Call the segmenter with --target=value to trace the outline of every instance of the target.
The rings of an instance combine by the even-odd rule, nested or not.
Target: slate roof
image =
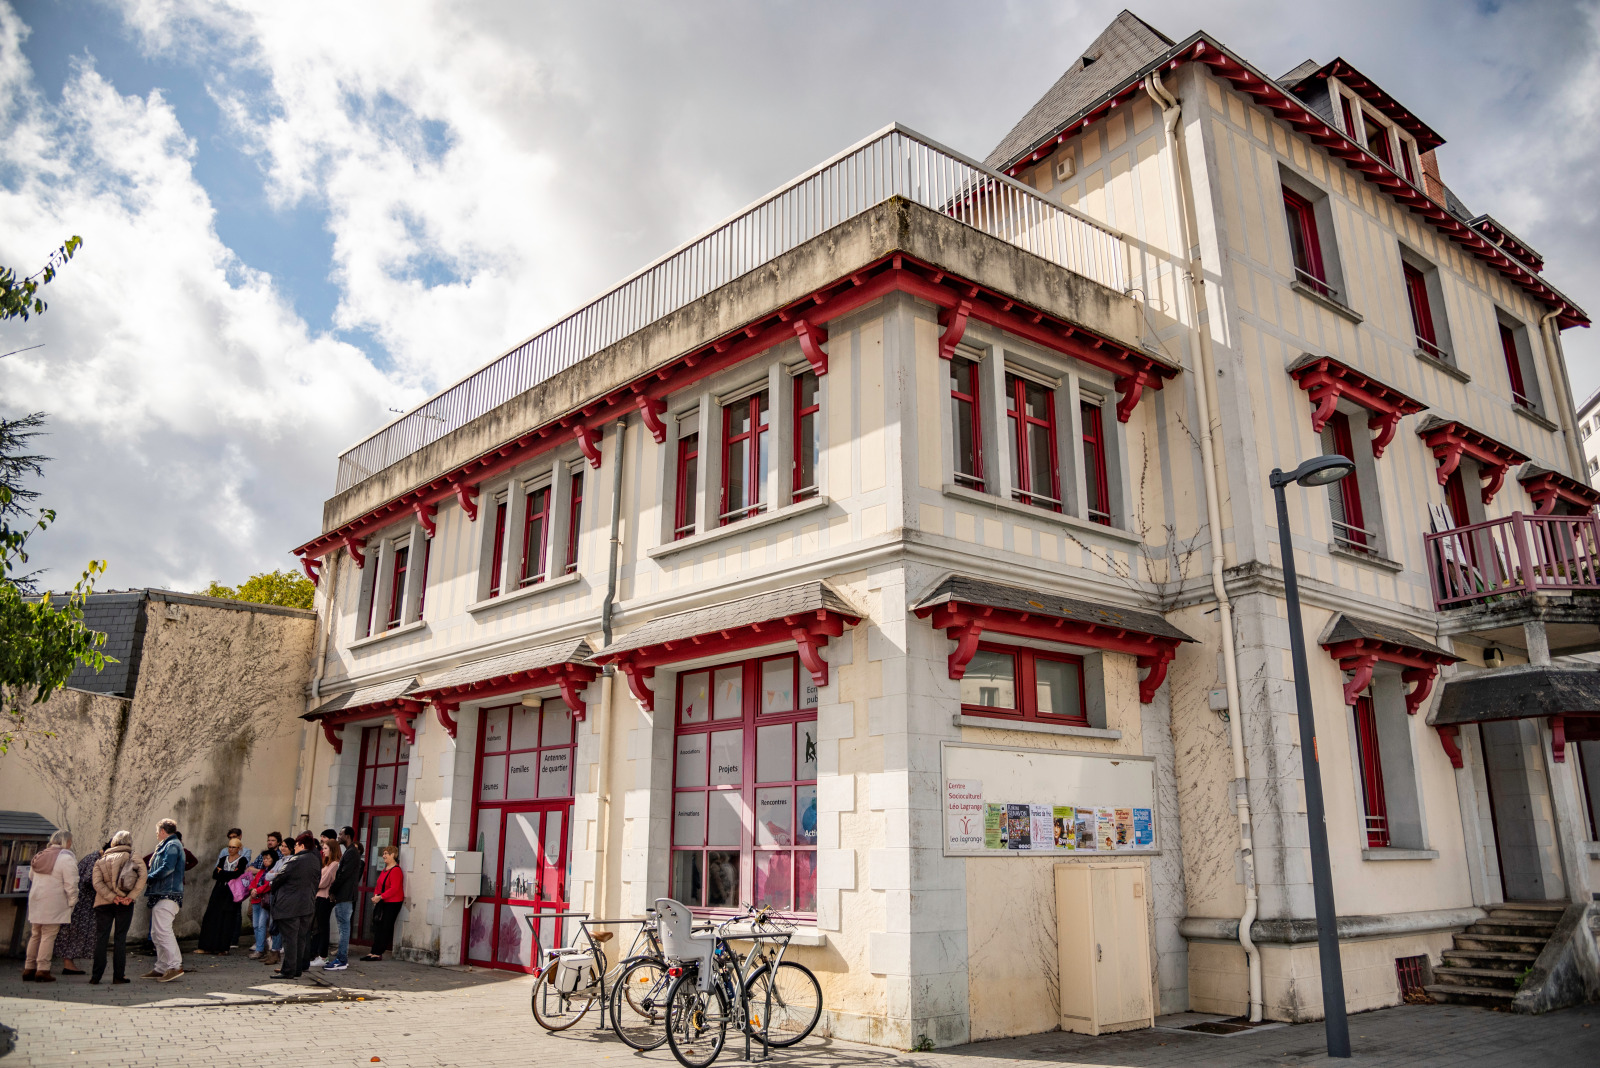
[[[49,838],[58,829],[55,825],[38,813],[19,811],[0,811],[0,839],[35,837]]]
[[[1156,614],[1041,592],[959,575],[947,579],[915,606],[916,610],[928,609],[940,604],[952,602],[987,606],[1041,616],[1048,616],[1188,642],[1196,641]]]
[[[1600,672],[1590,669],[1577,669],[1532,665],[1500,670],[1476,672],[1453,678],[1444,685],[1438,705],[1429,722],[1434,725],[1476,723],[1600,711]]]
[[[319,704],[306,718],[373,704],[380,704],[402,697],[416,687],[417,680],[414,676],[340,693]]]
[[[1405,630],[1353,615],[1343,614],[1337,616],[1319,644],[1330,645],[1351,640],[1366,640],[1386,643],[1456,662],[1463,659]]]
[[[565,663],[584,663],[591,657],[591,648],[581,637],[563,641],[503,654],[495,657],[469,663],[436,676],[425,678],[417,689],[418,694],[465,686],[523,672],[534,671]]]
[[[997,145],[984,161],[987,166],[1002,170],[1044,138],[1058,131],[1065,123],[1109,93],[1122,87],[1128,78],[1170,49],[1175,42],[1124,9]]]
[[[615,640],[596,655],[608,657],[618,652],[649,647],[671,641],[683,641],[696,636],[715,633],[779,619],[827,611],[858,619],[862,615],[826,583],[818,581],[803,584],[768,593],[757,594],[729,602],[651,620]]]
[[[115,658],[116,663],[107,663],[103,671],[97,672],[86,666],[78,666],[70,675],[66,684],[70,688],[123,697],[132,697],[136,687],[145,620],[144,605],[148,598],[148,590],[91,594],[84,607],[83,622],[88,628],[105,633],[108,637],[101,651],[108,659]]]

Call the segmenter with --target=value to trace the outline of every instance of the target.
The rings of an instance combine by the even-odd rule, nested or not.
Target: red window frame
[[[1355,141],[1359,136],[1354,123],[1353,111],[1349,97],[1339,94],[1345,126],[1345,130],[1351,141]]]
[[[566,560],[563,573],[571,573],[577,570],[578,545],[584,480],[581,471],[571,475],[569,494],[569,516],[567,538]]]
[[[1457,528],[1469,525],[1473,522],[1469,511],[1464,480],[1459,466],[1448,478],[1444,488],[1448,510]]]
[[[670,824],[669,894],[700,914],[719,915],[734,912],[742,902],[771,903],[780,914],[810,917],[816,912],[816,776],[800,777],[806,763],[816,766],[816,692],[794,653],[727,662],[678,673],[674,714],[673,815]],[[735,795],[740,824],[739,845],[710,844],[713,794]],[[761,731],[791,730],[788,770],[761,780]],[[716,735],[739,730],[737,782],[715,784]],[[773,834],[775,841],[763,843],[756,824],[763,802],[783,803],[785,790],[789,809],[788,843],[783,843],[781,829]],[[723,888],[722,900],[711,903],[712,863],[726,864],[737,851],[737,886]],[[764,706],[778,690],[767,685],[787,673],[789,696],[768,712]],[[699,841],[693,840],[694,820],[679,828],[680,809],[699,805]],[[703,777],[682,766],[684,758],[707,762]],[[718,691],[738,679],[738,695]],[[782,878],[781,887],[757,885],[765,879]]]
[[[1087,401],[1080,401],[1087,517],[1090,521],[1104,525],[1111,525],[1102,409],[1100,405]]]
[[[383,808],[399,808],[405,805],[408,768],[411,747],[397,730],[379,725],[363,727],[358,765],[357,796],[355,804],[356,809]],[[392,757],[383,755],[382,747],[387,740],[394,740],[396,748]],[[383,781],[388,781],[387,799],[379,799],[377,786]],[[387,777],[384,773],[386,769],[392,769]]]
[[[1532,403],[1527,395],[1519,351],[1516,342],[1515,332],[1504,323],[1498,323],[1500,341],[1509,376],[1513,402],[1524,408],[1532,408]]]
[[[980,654],[985,652],[1011,657],[1013,667],[1013,690],[1017,707],[1010,708],[969,702],[963,698],[962,714],[1026,721],[1088,726],[1083,659],[1077,655],[1042,651],[1025,647],[986,642],[980,642],[977,649]],[[1037,686],[1037,664],[1040,660],[1073,665],[1077,670],[1079,715],[1070,716],[1040,711],[1038,707]]]
[[[529,491],[526,495],[521,570],[519,586],[535,585],[545,580],[546,573],[546,559],[550,522],[550,507],[551,491],[548,485]]]
[[[681,435],[678,440],[673,540],[680,540],[694,534],[696,529],[695,511],[698,485],[699,433]]]
[[[1332,296],[1333,291],[1327,282],[1314,208],[1311,202],[1285,186],[1282,191],[1290,237],[1292,262],[1300,279],[1324,296]]]
[[[1344,519],[1342,525],[1336,520],[1334,533],[1336,541],[1348,548],[1366,553],[1373,549],[1366,531],[1358,475],[1353,469],[1345,477],[1330,485],[1330,494],[1336,493],[1343,510]],[[1326,424],[1331,437],[1334,453],[1353,459],[1355,455],[1352,435],[1348,416],[1343,412],[1335,411]]]
[[[720,525],[729,525],[760,513],[765,507],[766,482],[765,473],[768,458],[769,410],[767,390],[760,390],[746,398],[723,406],[723,423]],[[735,468],[741,469],[744,491],[740,500],[731,500],[734,489],[732,474]],[[742,406],[746,409],[747,429],[733,433],[733,418]],[[743,451],[742,463],[731,462],[736,451]]]
[[[1370,697],[1362,694],[1352,707],[1355,724],[1358,761],[1360,770],[1366,843],[1368,848],[1382,848],[1390,846],[1390,840],[1375,711]]]
[[[1586,819],[1585,823],[1588,831],[1588,842],[1600,841],[1600,807],[1597,807],[1596,798],[1591,787],[1589,760],[1585,747],[1587,743],[1600,746],[1600,743],[1568,742],[1568,750],[1575,753],[1575,771],[1577,776]]]
[[[818,491],[816,480],[818,414],[820,410],[820,381],[814,371],[806,370],[794,376],[793,419],[793,441],[794,457],[792,479],[792,500],[796,502],[816,497]]]
[[[1015,476],[1012,496],[1017,501],[1057,512],[1061,512],[1061,497],[1057,453],[1054,389],[1009,372],[1006,376],[1007,414],[1011,430],[1011,445]],[[1035,459],[1031,454],[1036,434],[1043,434],[1047,472],[1034,471]],[[1030,413],[1028,405],[1030,395],[1043,394],[1043,418]]]
[[[390,603],[386,623],[386,629],[393,629],[401,625],[403,619],[405,588],[405,580],[409,559],[410,543],[392,550]]]
[[[1363,111],[1362,116],[1364,124],[1368,150],[1392,170],[1396,170],[1388,127],[1374,120]]]
[[[983,492],[986,485],[983,469],[982,435],[980,411],[981,377],[979,362],[954,354],[950,361],[950,391],[955,432],[955,482]],[[971,445],[970,456],[963,455],[960,431],[965,428]],[[959,374],[963,369],[967,372],[968,390],[962,391]]]
[[[1410,152],[1404,140],[1399,141],[1399,150],[1405,178],[1411,185],[1416,186],[1417,182]]]
[[[1448,355],[1437,345],[1437,337],[1427,287],[1426,277],[1420,270],[1407,263],[1403,263],[1403,273],[1417,344],[1427,353],[1437,358],[1446,359]]]
[[[504,548],[508,510],[508,502],[503,500],[496,504],[492,545],[492,555],[488,598],[500,596],[503,576]]]

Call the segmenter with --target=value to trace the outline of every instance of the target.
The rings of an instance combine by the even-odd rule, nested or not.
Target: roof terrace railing
[[[1048,201],[1031,188],[897,124],[889,126],[782,187],[701,236],[679,247],[341,454],[336,489],[341,492],[559,372],[892,197],[904,197],[1119,292],[1126,292],[1133,267],[1131,246],[1120,233],[1081,214]]]

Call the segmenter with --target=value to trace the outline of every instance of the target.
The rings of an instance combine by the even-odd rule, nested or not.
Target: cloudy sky
[[[287,550],[316,534],[339,452],[387,420],[693,234],[875,129],[896,120],[981,158],[1120,8],[1116,3],[420,3],[243,3],[213,0],[0,0],[0,263],[31,271],[69,234],[83,234],[87,245],[50,289],[44,318],[0,327],[0,352],[43,345],[0,360],[0,414],[50,413],[46,497],[61,522],[34,547],[59,587],[92,556],[111,560],[105,588],[152,585],[188,590],[292,563]],[[1209,4],[1203,27],[1274,75],[1305,59],[1344,55],[1443,134],[1442,174],[1473,211],[1491,212],[1546,255],[1550,279],[1600,315],[1600,124],[1593,87],[1600,72],[1600,11],[1595,3],[1349,3],[1328,9],[1274,2]],[[1572,330],[1565,337],[1578,398],[1600,386],[1600,339]],[[1159,0],[1135,11],[1175,39],[1195,31],[1195,4]]]

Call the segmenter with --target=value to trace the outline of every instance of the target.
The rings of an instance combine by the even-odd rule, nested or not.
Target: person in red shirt
[[[392,948],[394,926],[404,899],[403,874],[398,865],[398,847],[390,845],[380,848],[380,862],[382,866],[371,899],[374,905],[372,922],[373,926],[372,952],[363,957],[363,961],[379,961],[383,959],[383,954]]]

